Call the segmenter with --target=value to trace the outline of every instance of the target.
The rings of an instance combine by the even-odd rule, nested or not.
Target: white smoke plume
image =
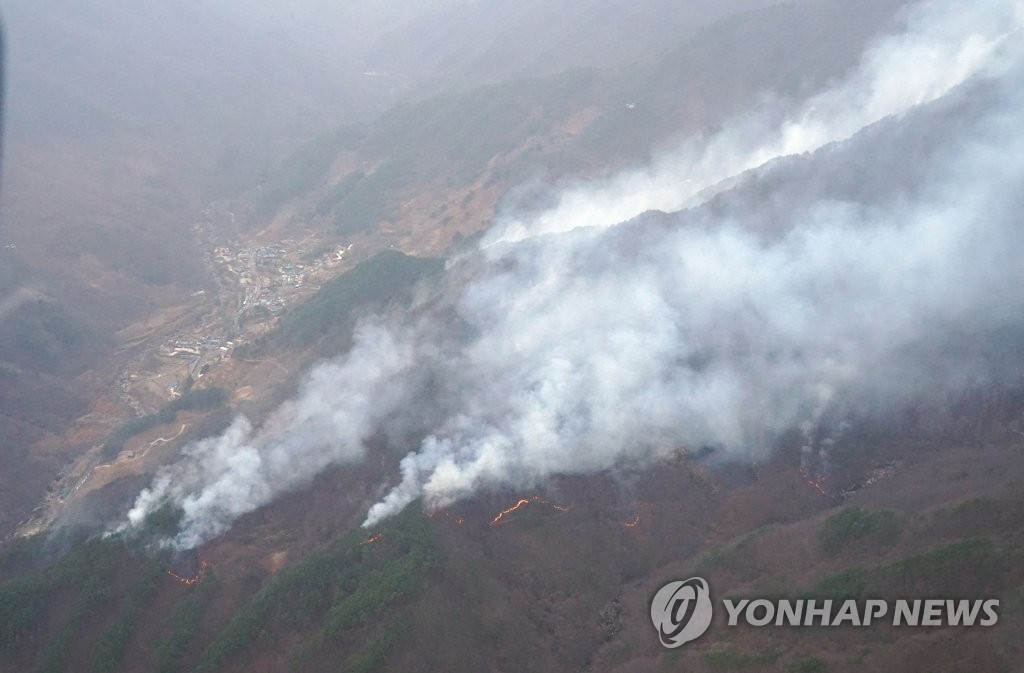
[[[225,435],[195,443],[137,499],[127,525],[136,525],[157,505],[170,497],[186,511],[178,547],[190,547],[224,530],[236,517],[309,480],[329,464],[362,459],[366,437],[396,426],[425,440],[401,461],[401,480],[366,516],[369,527],[420,497],[430,506],[444,505],[481,488],[537,483],[553,475],[596,471],[622,464],[648,464],[680,446],[721,445],[734,455],[767,451],[777,436],[840,400],[861,404],[890,399],[909,390],[939,390],[985,374],[987,338],[1008,328],[1024,328],[1024,267],[1019,260],[1024,234],[1019,225],[1024,177],[1024,77],[1021,60],[1024,2],[1007,0],[978,3],[932,0],[913,9],[906,32],[880,41],[846,79],[813,98],[781,126],[745,119],[645,170],[569,190],[551,211],[498,223],[485,243],[486,253],[454,262],[455,300],[413,324],[363,326],[349,355],[315,368],[297,399],[281,407],[259,432],[241,418]],[[956,338],[967,333],[977,358],[954,353]],[[733,177],[728,191],[714,186]]]
[[[997,75],[1011,63],[1024,21],[1020,3],[948,1],[915,4],[907,15],[908,31],[882,39],[865,53],[859,68],[844,81],[805,101],[796,112],[780,123],[767,111],[735,121],[710,138],[693,138],[644,169],[624,172],[598,184],[584,184],[565,190],[551,210],[526,217],[511,217],[497,226],[484,240],[484,247],[542,234],[560,232],[580,227],[612,226],[650,210],[674,212],[707,198],[728,179],[780,157],[814,151],[830,143],[849,138],[862,129],[885,118],[902,115],[914,107],[937,99],[977,74]]]
[[[185,448],[183,459],[159,475],[152,485],[139,495],[127,518],[129,526],[138,526],[152,510],[169,499],[183,508],[182,531],[172,544],[185,550],[224,531],[234,519],[268,502],[275,494],[300,486],[329,465],[357,461],[363,458],[364,442],[404,397],[402,382],[395,377],[411,365],[413,350],[390,332],[372,324],[362,324],[356,334],[356,345],[343,361],[318,365],[310,374],[296,399],[282,405],[256,434],[248,420],[240,416],[223,435],[201,440]]]

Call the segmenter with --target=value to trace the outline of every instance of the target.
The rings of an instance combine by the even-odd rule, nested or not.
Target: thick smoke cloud
[[[183,532],[172,542],[187,548],[225,529],[234,518],[309,480],[328,464],[360,460],[369,435],[425,437],[401,462],[401,480],[366,516],[369,527],[420,497],[430,506],[441,506],[484,487],[532,485],[556,474],[596,471],[624,464],[646,465],[680,446],[721,445],[731,455],[757,455],[789,427],[816,420],[831,404],[870,407],[912,392],[949,390],[988,375],[990,340],[1024,326],[1024,266],[1019,263],[1024,143],[1023,2],[927,2],[911,12],[906,31],[877,44],[848,78],[803,104],[787,121],[742,119],[711,138],[692,142],[651,169],[568,190],[552,211],[498,222],[481,253],[452,263],[450,300],[413,324],[364,326],[350,355],[314,369],[298,399],[285,405],[257,432],[242,418],[223,436],[199,442],[141,494],[128,518],[132,526],[168,497],[184,507]],[[958,352],[956,342],[966,333],[974,347]]]

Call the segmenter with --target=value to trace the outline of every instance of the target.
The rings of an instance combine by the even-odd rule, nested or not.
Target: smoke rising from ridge
[[[406,397],[394,378],[412,365],[410,345],[397,342],[391,332],[368,323],[360,326],[355,336],[356,345],[344,360],[318,365],[307,378],[297,398],[280,406],[257,434],[246,417],[238,417],[222,435],[197,441],[186,448],[182,460],[158,476],[151,487],[141,493],[129,515],[129,525],[139,525],[148,513],[169,498],[183,507],[185,528],[174,543],[181,548],[190,548],[226,529],[235,518],[269,501],[275,494],[300,486],[329,465],[358,461],[363,457],[365,438],[372,434],[385,416]]]
[[[625,172],[597,184],[584,184],[563,191],[553,209],[523,217],[510,217],[499,223],[484,240],[484,246],[518,241],[531,236],[593,226],[612,226],[649,210],[674,212],[708,198],[718,184],[779,157],[809,152],[850,137],[858,131],[889,116],[900,116],[915,106],[935,100],[976,74],[998,74],[1012,59],[1012,41],[1019,38],[1024,19],[1016,3],[977,3],[949,1],[913,5],[908,14],[908,31],[882,39],[865,53],[859,68],[843,82],[811,98],[779,123],[769,111],[734,121],[722,131],[707,138],[694,138],[657,160],[651,167]]]
[[[218,534],[238,516],[307,481],[328,465],[361,460],[366,439],[379,432],[426,437],[402,462],[400,482],[369,511],[365,526],[398,512],[417,497],[439,507],[481,488],[531,485],[555,474],[591,472],[622,464],[649,464],[680,446],[721,445],[732,455],[763,453],[783,430],[816,419],[830,404],[868,405],[913,391],[954,389],[999,365],[986,358],[985,347],[1007,329],[1022,328],[1024,269],[1018,216],[1024,179],[1024,2],[925,2],[908,15],[908,31],[880,41],[846,79],[803,104],[788,121],[739,120],[711,138],[693,142],[652,168],[593,185],[581,185],[561,195],[558,207],[542,214],[500,221],[486,240],[484,253],[453,262],[454,301],[409,324],[364,324],[349,355],[313,369],[297,399],[282,406],[258,432],[241,418],[224,435],[192,444],[136,501],[128,526],[170,497],[185,513],[181,534],[172,543],[187,548]],[[977,347],[973,356],[955,351],[955,336],[968,332]],[[880,186],[865,193],[841,186],[866,181]],[[655,208],[672,214],[651,214],[611,227]]]

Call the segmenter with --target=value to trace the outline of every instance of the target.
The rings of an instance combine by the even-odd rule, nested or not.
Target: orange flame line
[[[377,541],[383,536],[383,532],[377,532],[369,537],[363,541],[359,543],[359,546],[375,543]]]
[[[491,525],[497,524],[506,516],[518,510],[524,506],[531,503],[540,503],[545,504],[560,512],[568,512],[570,507],[556,504],[542,499],[536,495],[529,498],[520,498],[514,505],[499,512],[494,516],[490,522]]]
[[[640,520],[640,515],[637,513],[633,520],[628,522],[624,522],[623,525],[628,528],[634,528],[639,524]]]
[[[800,473],[801,477],[810,485],[814,488],[822,495],[826,495],[826,492],[820,481],[812,479],[806,469],[801,468]]]
[[[507,515],[513,513],[533,500],[539,499],[538,496],[534,496],[530,499],[519,499],[512,507],[502,510],[495,516],[494,516],[490,522],[492,525],[497,523],[503,519]]]
[[[166,570],[166,574],[172,577],[181,583],[190,586],[199,582],[207,573],[209,566],[208,562],[204,560],[200,564],[197,574],[191,577],[184,577],[177,574],[170,570]]]

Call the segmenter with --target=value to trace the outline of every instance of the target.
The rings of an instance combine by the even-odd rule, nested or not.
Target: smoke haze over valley
[[[939,396],[1019,371],[992,356],[1020,334],[1022,268],[1012,260],[1021,243],[1018,222],[1024,129],[1013,112],[1021,106],[1021,39],[1024,8],[1018,2],[966,3],[935,0],[913,7],[900,19],[906,28],[870,46],[857,69],[802,103],[780,103],[725,123],[721,130],[662,155],[651,167],[557,192],[550,210],[501,216],[484,239],[483,250],[451,261],[446,289],[409,325],[367,318],[349,354],[312,370],[296,399],[287,403],[258,430],[241,418],[224,435],[195,443],[140,496],[128,518],[137,525],[168,497],[184,509],[183,527],[174,544],[188,548],[224,530],[234,518],[305,482],[329,465],[362,460],[369,438],[382,432],[394,442],[420,442],[401,462],[401,479],[367,514],[369,527],[421,497],[428,508],[442,507],[481,488],[533,486],[553,476],[664,460],[680,447],[717,446],[728,456],[764,456],[785,430],[815,422],[831,407],[862,413],[919,395]],[[872,174],[870,190],[851,183],[866,170]],[[951,364],[936,370],[936,357]]]
[[[1017,671],[1024,656],[1024,348],[1024,0],[287,0],[131,0],[3,0],[3,177],[0,198],[0,672],[179,673],[363,672],[811,673]],[[821,605],[869,616],[871,603],[995,606],[981,628],[954,622],[939,626],[754,624],[763,597],[772,605]],[[736,628],[732,597],[751,599]]]

